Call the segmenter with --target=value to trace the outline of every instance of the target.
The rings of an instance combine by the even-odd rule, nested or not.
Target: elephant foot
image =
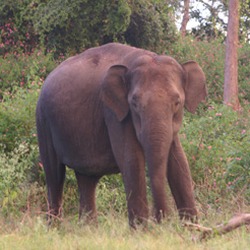
[[[92,211],[84,211],[84,210],[79,212],[79,223],[81,224],[94,225],[96,227],[98,226],[97,213]]]
[[[147,218],[135,218],[137,219],[129,220],[129,225],[132,230],[143,230],[141,231],[147,230],[148,226],[148,223]]]
[[[183,208],[185,209],[180,209],[178,210],[180,219],[182,220],[191,221],[193,223],[197,223],[198,221],[198,214],[196,208]]]
[[[47,222],[49,227],[55,227],[59,226],[62,221],[62,207],[55,209],[50,209],[47,213]]]

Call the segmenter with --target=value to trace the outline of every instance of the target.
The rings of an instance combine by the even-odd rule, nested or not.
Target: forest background
[[[194,116],[186,112],[181,132],[182,143],[188,158],[194,182],[197,205],[203,221],[213,220],[220,214],[222,221],[237,212],[249,211],[250,205],[250,71],[250,0],[241,1],[238,53],[238,76],[240,108],[237,112],[223,104],[224,65],[225,59],[225,47],[227,31],[228,1],[222,0],[203,0],[191,1],[189,13],[191,21],[196,21],[196,25],[182,34],[178,29],[176,23],[181,23],[183,12],[183,1],[169,0],[53,0],[0,0],[0,167],[0,246],[6,244],[5,240],[6,236],[20,231],[20,226],[37,227],[39,232],[44,232],[45,216],[47,206],[45,180],[42,166],[39,161],[35,122],[35,108],[40,89],[46,76],[63,60],[90,47],[101,45],[110,42],[121,42],[172,56],[181,63],[190,60],[195,60],[201,65],[207,77],[208,99],[199,108]],[[101,222],[108,222],[111,216],[121,216],[125,218],[126,210],[125,196],[120,175],[104,177],[98,187],[97,194],[98,208]],[[64,220],[70,219],[77,224],[78,196],[74,174],[68,169],[64,194]],[[197,2],[204,8],[194,8]],[[180,228],[171,229],[180,233]],[[176,214],[173,206],[172,213]]]

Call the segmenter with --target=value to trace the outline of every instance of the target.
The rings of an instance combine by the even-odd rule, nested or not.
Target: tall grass
[[[157,225],[151,222],[147,231],[143,230],[131,231],[128,227],[127,222],[121,215],[115,216],[110,214],[103,217],[99,227],[80,225],[79,223],[71,222],[65,220],[60,227],[48,229],[44,221],[41,217],[27,218],[22,221],[15,221],[15,225],[3,225],[0,221],[0,249],[9,250],[15,249],[26,250],[32,249],[46,250],[51,249],[55,250],[86,249],[105,249],[109,250],[116,249],[138,249],[163,250],[174,249],[188,249],[192,250],[199,249],[233,249],[248,249],[250,242],[249,235],[246,228],[241,228],[229,234],[211,239],[205,242],[199,242],[199,232],[191,232],[181,226],[176,219],[172,219],[161,224]]]

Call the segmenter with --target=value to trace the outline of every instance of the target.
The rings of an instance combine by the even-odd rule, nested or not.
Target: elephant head
[[[159,221],[161,217],[166,211],[165,184],[167,175],[177,206],[181,210],[193,209],[194,203],[193,198],[187,198],[185,192],[192,192],[192,190],[183,191],[186,189],[192,189],[191,177],[184,177],[190,175],[186,159],[179,142],[178,138],[178,134],[182,121],[184,107],[189,111],[194,113],[199,103],[204,100],[207,94],[205,84],[205,76],[201,68],[196,62],[192,61],[187,62],[181,65],[172,58],[167,56],[160,56],[144,55],[135,59],[129,66],[119,65],[115,65],[109,68],[103,81],[102,92],[102,99],[105,106],[112,111],[118,122],[122,124],[127,119],[131,119],[137,139],[143,150],[144,156],[147,163],[157,220]],[[179,178],[175,176],[185,168],[186,175]],[[176,185],[184,185],[180,189]],[[196,210],[190,213],[196,215]]]

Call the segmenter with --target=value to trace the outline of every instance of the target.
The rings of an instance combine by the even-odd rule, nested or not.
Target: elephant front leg
[[[95,199],[95,192],[97,184],[100,178],[101,177],[91,176],[86,176],[81,174],[77,172],[75,172],[76,178],[77,178],[78,188],[80,196],[79,218],[80,220],[83,215],[83,214],[87,216],[83,219],[86,219],[86,223],[91,222],[97,223],[97,215]]]
[[[179,214],[181,219],[189,219],[194,220],[197,216],[197,211],[195,205],[194,193],[193,188],[191,175],[187,159],[177,135],[172,144],[170,151],[167,172],[167,177],[172,193],[174,197]]]
[[[138,225],[143,224],[146,226],[146,222],[149,214],[148,209],[147,197],[146,192],[146,185],[145,162],[144,156],[142,148],[137,139],[133,125],[130,119],[126,119],[121,123],[117,121],[113,114],[108,111],[107,121],[107,125],[111,144],[113,153],[117,164],[118,165],[123,178],[125,188],[128,211],[129,223],[132,228],[136,228]]]
[[[125,187],[127,203],[128,210],[129,224],[132,228],[136,229],[138,225],[146,226],[149,212],[148,211],[148,205],[146,195],[146,190],[145,169],[143,165],[135,163],[132,165],[125,165],[122,174]]]

